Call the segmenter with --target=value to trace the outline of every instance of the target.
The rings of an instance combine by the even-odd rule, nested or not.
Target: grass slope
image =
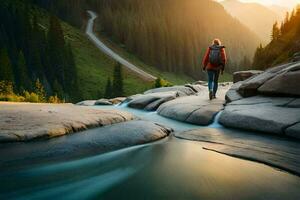
[[[93,99],[102,98],[105,92],[105,88],[106,84],[108,78],[112,78],[115,62],[110,58],[103,53],[88,39],[83,31],[76,28],[72,26],[65,22],[61,21],[66,42],[70,43],[72,47],[74,55],[77,68],[79,88],[82,99]],[[135,74],[123,67],[124,85],[124,95],[127,96],[145,91],[153,86],[154,82],[146,82]],[[36,7],[32,12],[38,16],[40,26],[47,30],[47,26],[48,28],[49,14],[44,10]]]

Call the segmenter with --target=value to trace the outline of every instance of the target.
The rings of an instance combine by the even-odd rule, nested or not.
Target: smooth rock
[[[294,140],[273,135],[267,135],[256,133],[226,129],[204,128],[189,131],[174,133],[177,138],[190,140],[202,142],[202,145],[204,149],[228,155],[260,162],[272,166],[300,175],[300,142]]]
[[[198,93],[202,91],[202,90],[206,90],[208,88],[204,86],[199,84],[192,84],[194,85],[190,84],[186,84],[185,87],[191,88],[195,93]]]
[[[164,103],[172,100],[176,98],[176,96],[166,96],[168,97],[164,97],[153,102],[147,105],[144,109],[144,110],[149,111],[153,111],[157,110],[160,105]]]
[[[233,82],[236,83],[240,81],[242,81],[246,80],[251,77],[262,73],[264,71],[256,70],[249,70],[247,71],[239,71],[234,73],[233,76]]]
[[[300,98],[297,98],[295,99],[289,103],[288,102],[287,107],[296,108],[300,108]]]
[[[181,93],[176,91],[170,91],[168,92],[161,92],[149,93],[142,95],[131,97],[132,101],[131,99],[129,103],[128,102],[128,106],[132,108],[141,109],[152,110],[156,109],[163,103],[176,98],[184,94]]]
[[[271,106],[273,106],[288,107],[288,104],[294,101],[294,98],[284,97],[276,97],[258,96],[252,96],[254,97],[243,98],[239,100],[229,103],[228,106],[237,105],[254,105],[263,104]]]
[[[258,94],[258,89],[262,86],[268,81],[274,78],[278,76],[278,78],[283,76],[289,72],[298,71],[300,67],[300,62],[295,62],[297,63],[290,63],[272,68],[271,68],[260,74],[256,76],[250,78],[244,81],[243,81],[238,90],[239,93],[244,97],[254,96]],[[272,87],[268,84],[268,88]],[[274,83],[274,80],[273,82],[274,84],[279,82],[278,81]],[[292,75],[292,73],[289,74]]]
[[[158,108],[158,114],[159,114],[165,117],[184,122],[193,124],[202,125],[207,125],[213,122],[214,117],[219,111],[223,109],[224,100],[219,99],[211,100],[213,101],[208,100],[208,93],[200,96],[190,96],[178,98],[163,104]]]
[[[110,102],[114,105],[119,104],[125,101],[126,99],[126,97],[117,97],[115,98],[109,99],[109,103]]]
[[[287,128],[285,131],[285,134],[288,136],[295,138],[300,139],[300,122],[296,124]]]
[[[96,105],[113,105],[113,103],[112,103],[107,99],[100,99],[96,101],[95,104]]]
[[[295,71],[289,71],[285,73],[280,74],[265,82],[263,85],[258,88],[258,90],[261,94],[270,95],[283,95],[296,96],[300,96],[300,67],[299,70]]]
[[[23,164],[28,163],[42,162],[43,164],[48,161],[50,162],[56,159],[61,159],[65,161],[68,159],[73,159],[78,157],[96,155],[102,153],[119,149],[135,145],[143,144],[159,140],[169,135],[172,130],[163,126],[147,121],[141,121],[133,121],[116,124],[99,128],[92,129],[77,133],[45,141],[35,141],[30,143],[0,144],[0,159],[1,167],[7,166],[8,167],[18,167],[19,162]]]
[[[86,106],[94,106],[96,102],[96,100],[86,100],[84,101],[79,102],[75,105]]]
[[[193,95],[196,93],[192,88],[184,86],[174,86],[170,87],[164,87],[152,89],[145,92],[143,93],[145,94],[156,93],[167,92],[171,92],[171,91],[175,92],[179,92],[185,94],[186,96]]]
[[[243,98],[237,91],[238,90],[232,89],[228,90],[228,91],[225,96],[226,103],[228,103],[239,100]]]
[[[133,115],[122,111],[114,110],[98,110],[92,109],[82,106],[78,106],[71,104],[42,104],[20,103],[0,103],[0,142],[6,142],[29,141],[35,139],[41,138],[45,139],[63,135],[88,129],[88,128],[113,124],[127,121],[135,119]]]
[[[265,132],[266,133],[280,134],[284,134],[284,129],[289,126],[298,122],[300,122],[300,109],[291,108],[272,105],[272,103],[268,102],[260,102],[259,104],[255,104],[255,102],[250,102],[246,104],[242,105],[238,105],[238,101],[232,103],[237,105],[228,105],[222,113],[219,120],[220,123],[225,126],[230,127],[248,130]]]

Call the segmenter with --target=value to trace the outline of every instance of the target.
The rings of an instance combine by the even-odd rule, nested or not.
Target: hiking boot
[[[212,97],[213,95],[213,99],[216,99],[216,93],[213,93]]]
[[[209,99],[212,100],[213,98],[213,92],[211,91],[209,91]]]

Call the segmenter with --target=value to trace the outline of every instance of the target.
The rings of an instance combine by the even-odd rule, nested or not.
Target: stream
[[[300,181],[299,177],[266,165],[254,162],[232,157],[209,151],[203,150],[203,143],[178,139],[171,135],[169,137],[154,143],[135,146],[114,151],[72,160],[48,162],[36,164],[27,163],[11,169],[0,170],[0,199],[120,199],[273,199],[300,199]],[[125,104],[118,106],[95,106],[94,109],[120,109],[131,113],[144,120],[149,120],[172,128],[175,132],[201,128],[201,126],[187,124],[168,119],[160,116],[155,112],[147,112],[128,108]],[[217,121],[219,116],[217,115],[215,121],[210,127],[224,129]]]

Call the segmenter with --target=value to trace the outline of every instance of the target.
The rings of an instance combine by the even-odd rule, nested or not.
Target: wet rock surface
[[[228,155],[251,160],[267,164],[290,172],[295,174],[300,175],[300,142],[286,138],[281,137],[272,135],[255,134],[255,133],[224,129],[207,128],[198,129],[179,133],[174,133],[177,138],[190,140],[202,142],[204,149],[209,150]]]
[[[207,95],[203,94],[198,96],[191,96],[179,98],[168,102],[160,106],[158,110],[158,114],[169,118],[188,123],[200,125],[208,125],[213,122],[214,117],[219,111],[223,109],[223,105],[225,101],[221,99],[216,99],[209,101]]]
[[[191,96],[181,97],[171,101],[165,103],[160,106],[157,111],[159,115],[176,120],[183,122],[199,125],[208,125],[212,123],[216,114],[225,107],[222,105],[226,102],[223,98],[225,94],[229,87],[227,83],[225,86],[220,85],[218,93],[219,98],[211,100],[208,99],[208,93],[207,88],[202,90],[195,95]]]
[[[8,143],[0,144],[0,159],[1,167],[12,167],[20,163],[27,163],[48,161],[73,158],[89,155],[89,156],[126,147],[141,144],[152,142],[163,138],[169,135],[172,131],[172,130],[161,125],[151,122],[138,120],[115,124],[99,128],[92,129],[77,133],[45,141],[36,141],[28,143]]]
[[[132,114],[116,110],[98,110],[92,109],[82,106],[77,106],[70,104],[41,104],[19,103],[0,103],[0,142],[9,142],[28,141],[41,138],[45,139],[80,131],[88,128],[113,124],[132,120],[135,118]]]

